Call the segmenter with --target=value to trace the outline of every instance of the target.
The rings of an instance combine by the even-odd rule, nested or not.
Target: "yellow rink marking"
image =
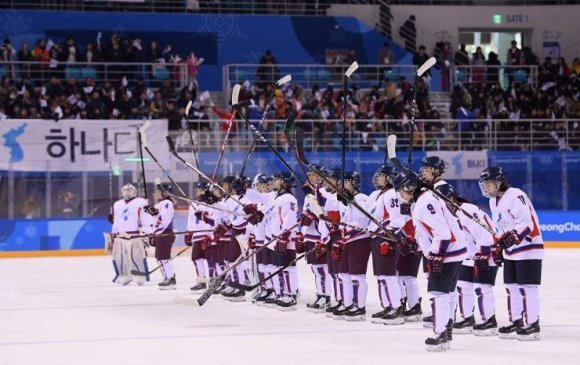
[[[102,256],[107,255],[103,249],[85,249],[83,250],[61,250],[39,251],[20,251],[0,252],[0,258],[18,258],[41,257],[63,257],[86,256]],[[546,248],[580,248],[580,242],[554,241],[549,241],[544,243]]]

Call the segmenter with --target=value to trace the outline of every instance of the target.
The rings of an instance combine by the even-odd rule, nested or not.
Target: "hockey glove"
[[[283,254],[286,253],[287,247],[289,243],[290,231],[286,231],[280,235],[277,240],[276,247],[276,249],[278,252]]]
[[[400,251],[403,256],[413,253],[417,252],[418,248],[416,241],[413,236],[405,236],[400,243],[399,246]]]
[[[226,233],[232,228],[224,224],[220,224],[214,228],[214,237],[216,237],[216,239],[226,234]]]
[[[329,231],[329,236],[332,243],[337,242],[341,240],[342,238],[342,232],[339,228],[335,228]]]
[[[428,269],[429,273],[439,273],[443,272],[444,258],[444,256],[434,254],[430,254],[427,259],[428,259]]]
[[[306,248],[304,240],[304,236],[302,233],[298,232],[298,234],[297,232],[294,239],[295,243],[296,253],[299,254],[304,253],[306,250]]]
[[[401,215],[404,215],[411,216],[411,204],[409,203],[400,203],[400,211]]]
[[[262,221],[264,217],[264,214],[260,211],[256,211],[256,212],[250,215],[247,219],[248,222],[253,225],[256,225]]]
[[[319,218],[311,211],[307,209],[302,214],[300,218],[300,224],[303,226],[309,226],[314,222],[318,222]]]
[[[381,256],[387,256],[390,250],[390,246],[388,242],[386,241],[384,241],[380,243],[379,250]]]
[[[342,257],[345,242],[341,240],[337,240],[339,241],[335,241],[332,245],[332,250],[331,255],[332,253],[332,258],[336,261],[340,261]]]
[[[184,239],[184,243],[188,246],[192,246],[192,239],[193,233],[189,232],[185,234]]]
[[[485,255],[480,253],[476,253],[473,259],[474,261],[474,266],[478,272],[489,271],[490,269],[489,263],[490,255]]]
[[[203,251],[207,250],[211,245],[212,242],[210,237],[206,235],[206,236],[203,237],[200,242],[200,246]]]
[[[154,206],[148,205],[144,207],[145,212],[146,212],[151,215],[154,216],[158,214],[159,214],[159,212]]]
[[[197,219],[197,220],[201,221],[205,221],[205,219],[204,219],[208,214],[208,212],[204,211],[195,211],[195,213],[194,214]]]
[[[327,248],[325,244],[320,241],[317,241],[315,244],[315,254],[317,259],[319,259],[326,254],[326,252]]]
[[[249,234],[247,244],[249,249],[256,249],[256,236],[253,234]]]
[[[503,252],[501,248],[500,247],[496,247],[496,248],[492,250],[492,257],[494,261],[497,266],[501,267],[504,261]]]
[[[499,245],[502,249],[506,249],[514,245],[517,245],[520,241],[517,232],[515,230],[504,233],[498,240],[497,243],[498,247]]]
[[[246,215],[252,215],[258,211],[258,207],[257,204],[248,204],[243,207],[243,210]]]
[[[245,227],[239,228],[232,227],[232,232],[234,236],[237,236],[242,235],[246,232],[246,228]]]

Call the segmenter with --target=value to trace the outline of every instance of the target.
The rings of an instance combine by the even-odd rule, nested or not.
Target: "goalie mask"
[[[137,195],[137,191],[134,185],[133,185],[129,183],[129,184],[124,185],[122,188],[122,198],[125,200],[129,200],[135,198]]]

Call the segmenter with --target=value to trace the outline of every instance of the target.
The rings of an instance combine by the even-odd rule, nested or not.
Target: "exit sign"
[[[493,24],[501,24],[502,22],[502,15],[496,14],[492,16],[493,20]]]

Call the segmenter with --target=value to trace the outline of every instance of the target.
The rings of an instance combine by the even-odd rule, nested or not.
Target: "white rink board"
[[[542,341],[526,343],[496,338],[478,338],[468,335],[455,335],[451,351],[443,353],[427,353],[422,342],[431,332],[415,323],[392,327],[374,324],[370,322],[352,323],[332,320],[306,311],[303,305],[314,297],[312,274],[304,264],[300,265],[301,298],[299,311],[284,313],[246,303],[229,303],[215,297],[199,309],[171,302],[176,295],[186,295],[194,277],[194,269],[187,256],[176,259],[178,290],[162,292],[153,285],[145,287],[120,287],[110,283],[113,272],[109,257],[89,257],[0,259],[0,364],[77,364],[81,365],[154,364],[226,364],[231,365],[258,364],[396,364],[470,364],[580,364],[580,281],[577,276],[580,250],[564,249],[549,249],[544,262],[544,284],[541,291],[542,303],[541,315]],[[499,324],[506,324],[505,291],[500,283],[496,288]],[[369,277],[370,284],[367,317],[379,309],[376,286],[373,278]],[[420,278],[421,286],[425,290],[425,279]],[[423,309],[428,309],[424,300]]]

